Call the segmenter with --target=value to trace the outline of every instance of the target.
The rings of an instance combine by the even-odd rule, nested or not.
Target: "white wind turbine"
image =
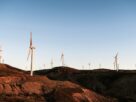
[[[101,63],[100,65],[99,63],[99,69],[103,68],[102,67]]]
[[[2,56],[2,52],[3,52],[1,45],[0,47],[0,63],[4,63],[4,60]]]
[[[82,65],[82,69],[84,70],[84,65]]]
[[[2,50],[0,45],[0,63],[2,63]]]
[[[33,54],[35,47],[33,46],[32,37],[32,32],[30,32],[30,42],[29,51],[27,59],[28,61],[30,56],[31,60],[30,58],[31,61],[30,66],[30,76],[33,76]]]
[[[88,63],[89,69],[89,71],[91,67],[91,63]]]
[[[118,56],[118,52],[114,58],[115,59],[114,64],[114,69],[118,71],[119,69]]]
[[[61,58],[62,66],[66,65],[64,63],[64,54],[62,52]]]
[[[53,68],[53,63],[54,65],[53,59],[51,59],[51,68]]]

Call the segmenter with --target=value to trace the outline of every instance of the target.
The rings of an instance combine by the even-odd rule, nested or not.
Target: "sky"
[[[64,52],[65,64],[68,66],[81,69],[83,65],[85,69],[89,69],[88,63],[91,63],[91,69],[95,69],[99,68],[99,63],[104,68],[114,69],[113,68],[114,57],[118,51],[119,55],[119,64],[121,69],[136,69],[135,65],[136,63],[136,5],[136,0],[0,0],[0,46],[2,46],[2,55],[6,63],[24,70],[30,70],[30,65],[28,60],[27,62],[27,58],[29,46],[30,32],[34,33],[33,34],[33,43],[36,48],[34,52],[34,62],[35,70],[39,69],[50,68],[51,59],[53,58],[54,66],[61,66],[61,53]]]

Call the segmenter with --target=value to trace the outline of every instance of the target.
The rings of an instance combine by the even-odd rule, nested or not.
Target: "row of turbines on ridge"
[[[33,76],[33,61],[34,55],[33,57],[34,53],[35,48],[36,49],[33,45],[32,34],[32,32],[30,32],[30,40],[29,51],[27,59],[28,61],[30,58],[30,76]],[[114,64],[113,62],[114,66],[114,70],[118,71],[119,69],[118,55],[118,52],[114,58]],[[0,46],[0,63],[4,63],[4,60],[2,56],[2,51],[3,51]],[[62,52],[61,56],[61,60],[62,66],[65,66],[64,59],[64,55]],[[52,69],[53,67],[54,62],[53,64],[53,58],[51,61],[51,65]],[[89,69],[91,68],[91,63],[88,63]],[[101,64],[99,64],[99,68],[101,68]],[[82,66],[82,69],[84,69],[84,66]]]
[[[33,53],[35,49],[35,47],[33,45],[32,36],[32,32],[30,32],[30,43],[28,56],[27,61],[30,57],[31,58],[30,61],[31,61],[30,66],[30,75],[33,76]],[[117,72],[119,69],[118,56],[118,52],[114,58],[115,59],[114,62],[114,68]],[[62,52],[61,58],[62,66],[65,66],[64,59],[64,55]],[[51,67],[53,67],[53,58],[51,61]],[[89,70],[91,66],[91,65],[89,62],[88,66],[89,64]],[[99,64],[100,69],[101,68],[101,64]]]

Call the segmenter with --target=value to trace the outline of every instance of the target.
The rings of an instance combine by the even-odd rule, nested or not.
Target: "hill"
[[[4,76],[15,75],[24,75],[26,72],[18,68],[13,67],[7,64],[0,64],[0,76]]]
[[[120,70],[119,72],[112,70],[105,69],[89,70],[77,70],[66,67],[56,67],[58,68],[54,68],[47,71],[36,71],[35,74],[42,75],[46,75],[49,79],[56,80],[65,81],[69,81],[77,84],[81,86],[94,91],[104,96],[108,96],[112,97],[117,98],[119,102],[136,102],[136,98],[135,94],[136,90],[135,84],[136,86],[136,71],[134,70]]]
[[[69,81],[64,81],[52,80],[42,75],[35,75],[32,77],[26,72],[10,66],[5,64],[0,64],[0,102],[117,102],[117,100],[115,98],[105,97],[93,91],[79,85],[75,83],[73,83]],[[72,73],[77,70],[65,68],[67,69],[63,72],[71,73]],[[58,70],[57,68],[53,70]],[[53,72],[56,73],[58,72]],[[63,71],[63,69],[61,70]]]

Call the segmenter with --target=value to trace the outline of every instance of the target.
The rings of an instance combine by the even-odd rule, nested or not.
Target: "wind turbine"
[[[114,64],[114,68],[118,71],[119,70],[118,57],[118,52],[114,58],[115,59]]]
[[[4,65],[5,60],[3,58],[2,62]]]
[[[102,68],[102,66],[103,65],[99,64],[99,68]]]
[[[31,61],[30,66],[30,76],[33,76],[33,54],[35,47],[33,46],[32,37],[32,32],[30,32],[30,42],[29,51],[27,59],[28,61],[30,56],[31,60],[30,58]]]
[[[43,68],[46,68],[46,66],[47,65],[43,64]]]
[[[53,68],[53,63],[54,65],[53,60],[53,59],[51,59],[51,68]]]
[[[89,68],[90,70],[91,63],[88,63]]]
[[[136,69],[136,64],[134,65],[135,67]]]
[[[115,65],[115,61],[113,62],[114,68],[114,70],[116,70]]]
[[[62,66],[66,65],[64,63],[64,54],[62,52],[61,57]]]
[[[82,65],[82,69],[84,69],[84,65]]]
[[[0,63],[4,62],[3,61],[2,56],[2,51],[3,51],[0,45]]]

